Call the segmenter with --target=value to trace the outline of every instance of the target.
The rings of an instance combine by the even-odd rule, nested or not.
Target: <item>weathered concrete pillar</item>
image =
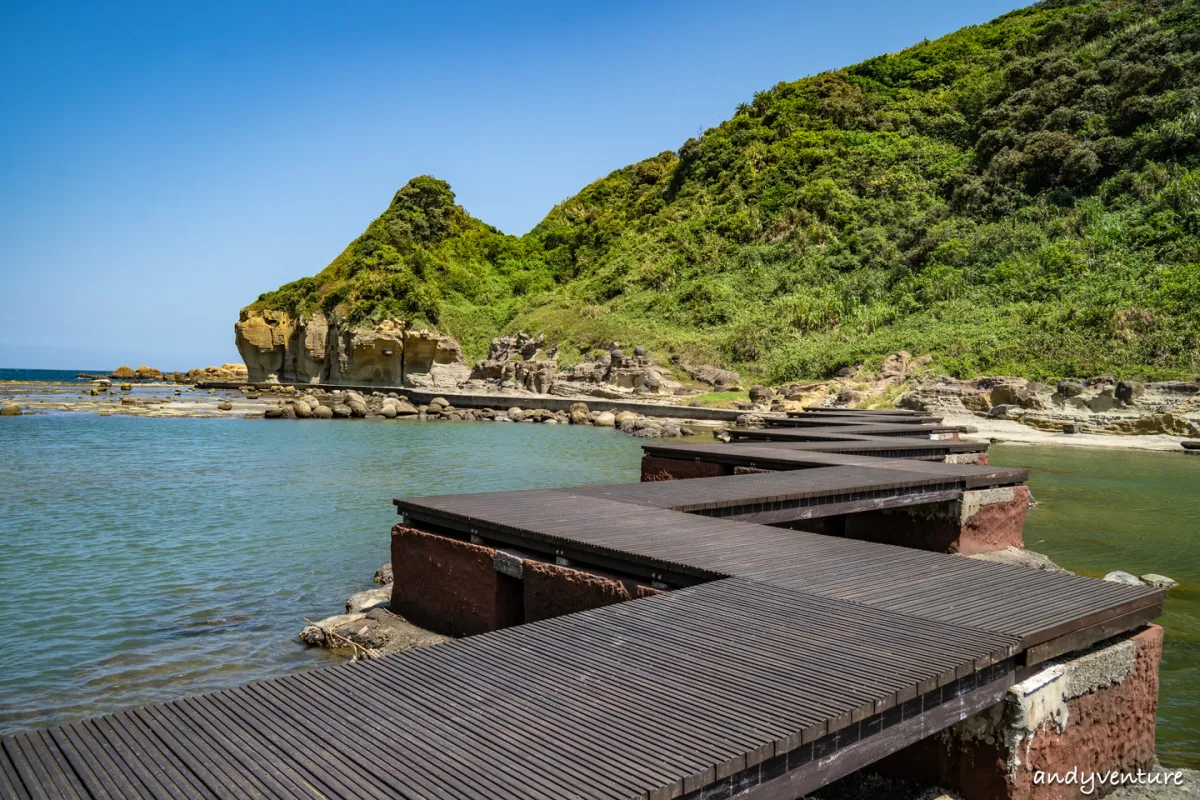
[[[673,480],[703,477],[715,477],[735,474],[732,465],[690,460],[666,458],[643,455],[641,467],[641,481],[646,482],[650,481]]]
[[[969,555],[1012,547],[1023,547],[1022,529],[1028,505],[1028,488],[1024,485],[964,491],[960,500],[948,503],[854,514],[846,518],[844,535],[851,538],[920,549]]]
[[[1151,768],[1155,750],[1155,727],[1159,684],[1158,671],[1162,650],[1162,628],[1150,626],[1050,663],[1009,690],[1005,702],[880,761],[875,768],[884,774],[948,788],[969,800],[1054,800],[1106,794],[1112,788],[1113,772],[1133,773]]]
[[[494,564],[496,551],[492,548],[435,535],[398,525],[392,529],[391,548],[393,575],[392,609],[415,624],[444,635],[459,636],[476,634],[523,623],[522,582],[496,571]]]
[[[420,626],[445,635],[460,636],[475,634],[658,594],[662,591],[638,581],[571,566],[551,564],[515,550],[491,548],[479,542],[470,543],[398,525],[392,530],[393,610]]]
[[[619,579],[538,561],[525,561],[523,570],[525,615],[527,623],[586,610],[638,598],[660,594],[661,590],[639,584],[635,581]]]

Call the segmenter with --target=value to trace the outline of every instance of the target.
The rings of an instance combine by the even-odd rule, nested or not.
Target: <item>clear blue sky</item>
[[[383,209],[406,179],[425,172],[448,180],[467,211],[509,233],[525,233],[555,204],[611,170],[671,148],[729,116],[735,104],[776,83],[835,68],[990,19],[1017,6],[1012,0],[950,0],[806,2],[655,2],[446,4],[287,2],[26,3],[4,0],[0,4],[0,367],[95,369],[129,363],[177,370],[238,359],[231,328],[239,308],[280,284],[320,270]]]

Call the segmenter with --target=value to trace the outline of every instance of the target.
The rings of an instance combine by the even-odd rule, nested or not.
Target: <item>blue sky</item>
[[[882,2],[667,2],[434,4],[278,2],[18,3],[0,2],[0,367],[99,369],[129,363],[177,370],[238,359],[231,329],[239,308],[277,285],[320,270],[383,209],[406,179],[425,172],[448,180],[468,212],[510,233],[525,233],[556,203],[614,169],[671,148],[729,116],[735,104],[776,83],[852,63],[993,18],[1018,6],[1010,0]]]

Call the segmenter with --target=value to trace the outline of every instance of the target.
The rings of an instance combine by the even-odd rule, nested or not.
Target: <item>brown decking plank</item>
[[[206,754],[198,741],[185,735],[179,727],[163,724],[152,708],[140,708],[129,711],[131,719],[147,737],[153,737],[171,754],[177,762],[187,768],[212,796],[225,800],[236,798],[249,798],[261,800],[267,796],[247,782],[238,782],[220,772],[220,768],[212,758]]]
[[[426,704],[427,693],[413,693],[408,686],[383,680],[375,666],[384,663],[372,661],[358,665],[354,671],[330,671],[321,675],[330,686],[315,685],[314,691],[328,692],[335,686],[345,691],[372,692],[373,713],[390,713],[396,715],[397,721],[384,716],[382,724],[376,719],[378,730],[396,729],[403,740],[420,739],[422,746],[436,747],[440,743],[461,736],[462,731],[449,726],[448,721],[457,719],[456,706],[448,705],[440,695],[433,704]],[[518,741],[500,731],[473,729],[476,744],[487,745],[494,758],[493,763],[510,778],[521,775],[521,769],[509,765],[519,763],[528,753]],[[492,785],[498,796],[519,798],[535,794],[542,797],[548,792],[553,796],[568,789],[541,776],[525,772],[526,777],[539,787],[515,795],[509,786]],[[464,770],[471,771],[479,766],[471,759],[480,749],[466,749],[460,743],[454,751],[447,752]],[[465,687],[459,683],[454,694],[457,699]],[[357,718],[366,718],[366,711],[358,711]]]
[[[221,784],[224,789],[242,797],[262,798],[302,796],[314,796],[318,794],[311,785],[287,766],[281,766],[270,758],[251,761],[247,753],[251,752],[237,740],[230,740],[222,730],[213,725],[196,708],[184,706],[182,700],[142,709],[144,716],[160,726],[164,735],[171,735],[187,754],[187,758],[199,761]]]
[[[227,724],[230,732],[241,737],[252,749],[287,762],[315,788],[325,786],[324,792],[347,798],[372,797],[383,799],[389,795],[364,775],[353,761],[336,755],[340,750],[327,739],[309,736],[307,730],[281,724],[263,711],[263,706],[247,694],[230,690],[191,698],[191,702],[207,711],[210,718]]]

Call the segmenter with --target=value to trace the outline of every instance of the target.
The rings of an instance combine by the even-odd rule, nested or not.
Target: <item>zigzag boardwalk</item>
[[[0,739],[0,796],[23,798],[211,797],[216,798],[557,798],[796,797],[995,704],[1024,672],[1041,660],[1139,626],[1161,612],[1162,590],[1126,586],[742,521],[763,514],[849,514],[847,503],[906,505],[961,496],[969,487],[1008,487],[1025,480],[1023,471],[791,449],[769,442],[725,447],[755,461],[810,459],[809,468],[792,471],[646,484],[396,500],[407,522],[437,535],[514,547],[552,561],[621,570],[672,588],[663,594],[500,630],[382,659],[337,666]],[[901,450],[929,455],[920,440],[898,439]],[[647,448],[706,455],[708,446]],[[929,435],[928,423],[905,420],[914,436]],[[848,444],[882,446],[865,436]]]

